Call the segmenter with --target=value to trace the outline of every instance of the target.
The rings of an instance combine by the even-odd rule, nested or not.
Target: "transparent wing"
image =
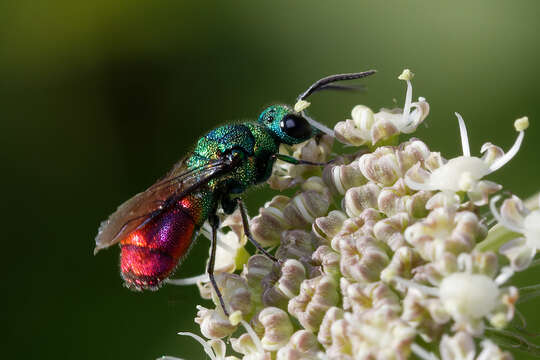
[[[194,169],[188,169],[185,164],[185,160],[179,161],[166,176],[159,180],[145,191],[137,194],[119,206],[117,210],[106,220],[101,223],[96,238],[96,246],[94,252],[95,253],[102,249],[117,243],[130,233],[144,224],[162,211],[167,203],[181,197],[212,179],[220,175],[227,166],[226,161],[219,159]]]

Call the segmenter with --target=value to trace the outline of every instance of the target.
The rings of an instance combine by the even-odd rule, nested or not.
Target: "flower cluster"
[[[530,210],[515,196],[507,197],[497,209],[501,186],[483,178],[505,165],[518,151],[529,121],[523,117],[514,123],[519,138],[507,153],[490,142],[481,147],[482,158],[471,156],[465,124],[461,116],[457,114],[464,155],[448,160],[414,137],[398,145],[398,134],[411,134],[430,112],[426,99],[412,100],[412,73],[406,69],[399,78],[408,84],[403,109],[373,111],[362,104],[353,108],[351,120],[340,121],[334,128],[336,140],[352,146],[361,146],[354,153],[340,156],[322,170],[313,166],[277,165],[269,183],[274,189],[299,188],[293,197],[278,195],[264,205],[249,224],[254,238],[274,253],[277,263],[260,254],[249,255],[244,248],[246,240],[238,213],[226,219],[218,236],[217,281],[230,314],[227,318],[206,277],[197,278],[202,297],[213,301],[212,308],[198,307],[197,322],[205,339],[192,334],[212,359],[329,359],[406,359],[415,356],[422,359],[512,359],[510,353],[502,349],[486,334],[507,333],[505,329],[514,318],[519,289],[505,284],[514,272],[528,268],[540,244],[540,210]],[[329,158],[333,137],[325,136],[284,150],[301,159],[320,162]],[[498,225],[491,227],[477,209],[488,204]],[[226,341],[230,344],[235,355],[226,356]],[[501,240],[501,228],[514,235]]]

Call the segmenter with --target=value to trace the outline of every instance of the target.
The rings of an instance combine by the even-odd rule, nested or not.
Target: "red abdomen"
[[[169,276],[175,268],[179,261],[187,252],[193,240],[196,225],[193,219],[192,210],[188,207],[190,202],[184,199],[164,211],[153,218],[141,228],[133,232],[120,242],[121,246],[121,273],[128,287],[136,289],[147,289],[154,290],[158,288],[161,282]]]

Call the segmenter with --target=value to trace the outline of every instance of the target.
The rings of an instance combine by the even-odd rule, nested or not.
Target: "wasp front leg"
[[[327,162],[323,163],[312,162],[295,158],[287,155],[281,154],[275,154],[274,157],[279,160],[295,165],[304,165],[321,166],[325,166],[334,162],[334,160],[331,160]]]

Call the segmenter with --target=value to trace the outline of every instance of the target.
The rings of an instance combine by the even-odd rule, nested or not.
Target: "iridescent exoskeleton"
[[[320,127],[302,111],[298,112],[285,105],[273,105],[263,111],[256,122],[224,125],[211,131],[200,139],[192,153],[176,164],[168,174],[145,191],[136,195],[124,203],[100,226],[96,240],[96,252],[118,242],[121,248],[121,273],[127,287],[137,290],[156,290],[171,274],[194,241],[198,231],[207,219],[213,229],[211,251],[207,269],[210,280],[226,314],[227,310],[213,276],[216,247],[216,234],[219,224],[219,219],[216,213],[220,206],[226,214],[231,214],[236,208],[240,208],[245,234],[257,249],[274,261],[278,261],[255,241],[250,234],[246,210],[239,196],[251,186],[265,182],[270,177],[275,160],[279,159],[294,164],[325,165],[307,162],[278,153],[280,144],[294,145],[307,140],[321,133]],[[298,100],[303,100],[316,91],[329,88],[346,88],[333,83],[337,81],[357,79],[370,75],[375,71],[335,75],[323,78],[315,83],[299,96]]]

